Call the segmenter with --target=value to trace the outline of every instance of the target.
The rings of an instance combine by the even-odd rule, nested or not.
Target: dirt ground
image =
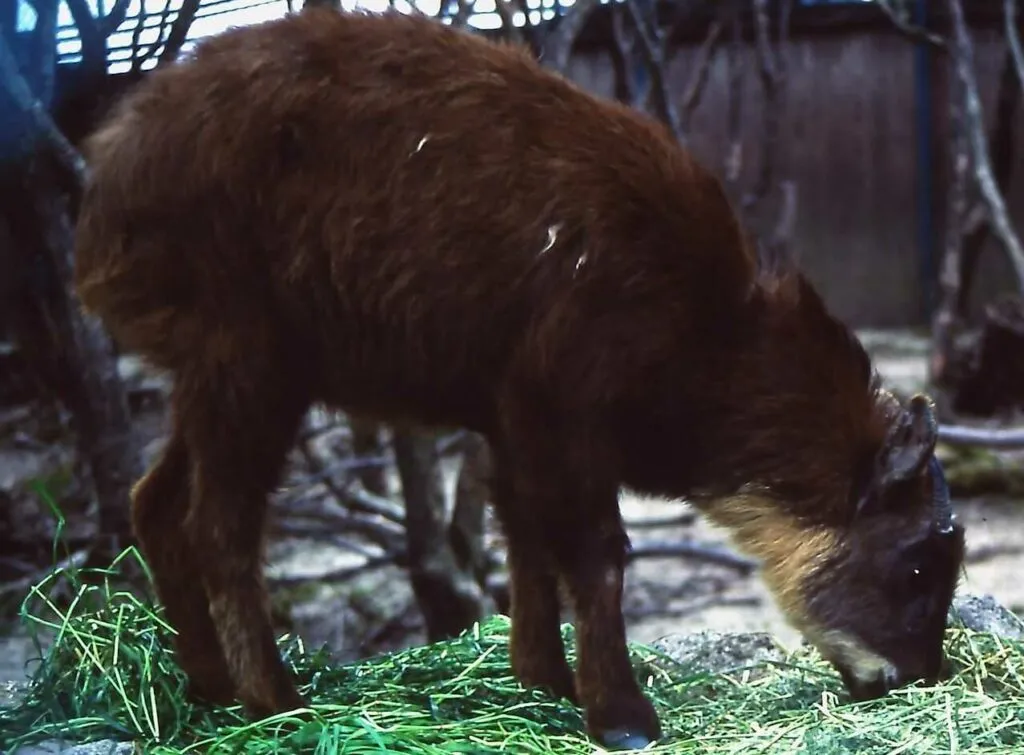
[[[326,643],[342,659],[352,659],[423,642],[422,622],[403,572],[397,568],[384,568],[338,584],[324,577],[345,566],[358,564],[362,557],[332,544],[310,540],[272,539],[268,551],[268,576],[293,579],[293,585],[274,589],[274,604],[287,619],[280,627],[299,633],[312,648]],[[637,560],[628,568],[624,606],[630,639],[648,642],[668,634],[701,630],[771,632],[785,645],[799,644],[799,636],[785,624],[758,577],[740,574],[732,568],[676,557],[650,557]],[[1018,576],[1024,572],[1024,501],[988,498],[956,501],[958,516],[966,527],[968,544],[966,574],[960,591],[990,594],[1017,613],[1024,614],[1024,582]],[[890,332],[861,334],[888,386],[907,394],[923,385],[925,379],[924,340],[910,335]],[[692,542],[711,545],[729,545],[724,532],[700,520],[692,524],[630,531],[633,544]],[[24,679],[26,661],[34,654],[23,629],[15,626],[0,638],[0,681]],[[42,459],[62,452],[37,450],[34,457],[24,450],[0,447],[0,490],[14,484],[25,468],[46,467]],[[687,505],[623,494],[622,507],[626,521],[671,516],[685,510]],[[142,412],[139,421],[142,432],[155,447],[159,444],[162,424],[158,414]]]

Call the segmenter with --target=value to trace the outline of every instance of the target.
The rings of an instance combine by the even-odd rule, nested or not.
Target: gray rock
[[[955,619],[971,630],[990,633],[1004,638],[1016,640],[1024,639],[1024,620],[1003,606],[991,595],[973,595],[969,594],[956,597],[953,602],[952,613]]]
[[[47,740],[36,744],[22,746],[10,755],[132,755],[135,751],[135,747],[132,743],[104,740],[83,744],[74,744],[59,740]]]
[[[17,705],[27,692],[28,688],[27,682],[23,681],[18,681],[10,680],[8,681],[0,682],[0,709],[5,708],[11,708]]]
[[[782,661],[786,655],[768,633],[722,633],[711,631],[704,631],[693,634],[671,634],[654,641],[652,646],[698,673],[725,673],[767,661]],[[753,676],[757,675],[756,671],[751,670]]]

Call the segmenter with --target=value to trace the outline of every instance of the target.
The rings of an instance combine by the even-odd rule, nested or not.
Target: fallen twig
[[[681,514],[661,517],[647,517],[624,520],[624,524],[627,529],[652,529],[665,527],[682,526],[688,526],[693,524],[697,519],[697,515],[691,512]]]
[[[390,565],[405,566],[406,556],[404,552],[389,553],[366,560],[364,563],[323,573],[294,575],[267,576],[267,582],[277,587],[296,585],[312,581],[324,584],[336,584],[347,581],[375,569]]]
[[[976,446],[1007,449],[1024,448],[1024,428],[1001,429],[978,428],[962,426],[940,425],[939,430],[939,440],[951,446]]]
[[[25,576],[4,584],[0,584],[0,596],[28,591],[32,586],[42,582],[50,573],[62,570],[80,568],[86,564],[90,554],[87,548],[75,552],[54,564],[39,570],[35,570]]]
[[[693,615],[708,608],[717,607],[759,607],[763,601],[755,596],[728,597],[719,595],[713,595],[697,600],[690,601],[677,608],[667,608],[662,606],[628,609],[623,610],[625,618],[635,621],[646,617],[671,618],[680,618]]]
[[[289,521],[275,523],[271,529],[273,535],[288,537],[299,538],[327,543],[352,552],[367,558],[375,558],[380,555],[377,550],[366,545],[343,537],[329,529],[314,525],[305,525],[301,522]],[[389,551],[400,545],[401,541],[393,538],[390,542],[383,542],[389,539],[383,536],[379,540],[373,537],[367,537],[385,551]],[[366,532],[361,532],[359,526],[345,527],[348,531],[366,536]]]
[[[642,558],[682,558],[698,560],[736,569],[743,573],[749,573],[759,565],[756,560],[733,552],[727,548],[690,542],[672,542],[668,543],[646,542],[633,545],[627,555],[627,563]]]

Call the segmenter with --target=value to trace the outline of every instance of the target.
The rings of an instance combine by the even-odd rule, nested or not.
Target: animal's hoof
[[[644,748],[661,737],[661,727],[656,711],[648,699],[641,694],[637,693],[614,697],[606,703],[587,708],[587,729],[593,739],[609,750],[638,750]]]
[[[598,739],[603,747],[609,750],[640,750],[648,746],[653,740],[649,738],[643,733],[622,728],[616,728],[603,731],[599,733]]]

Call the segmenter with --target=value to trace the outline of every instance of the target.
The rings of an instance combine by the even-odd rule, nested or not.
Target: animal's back
[[[375,384],[383,395],[430,393],[435,403],[473,393],[463,378],[494,379],[531,327],[572,298],[612,310],[639,306],[656,289],[715,306],[738,298],[750,282],[750,261],[719,184],[684,154],[661,127],[620,105],[598,100],[544,70],[523,51],[492,45],[426,19],[394,13],[379,15],[304,12],[269,24],[235,30],[201,44],[192,59],[155,73],[123,102],[87,146],[93,177],[83,202],[77,240],[77,279],[84,304],[100,314],[121,343],[172,369],[216,330],[288,331],[343,401],[374,402],[366,387]]]

